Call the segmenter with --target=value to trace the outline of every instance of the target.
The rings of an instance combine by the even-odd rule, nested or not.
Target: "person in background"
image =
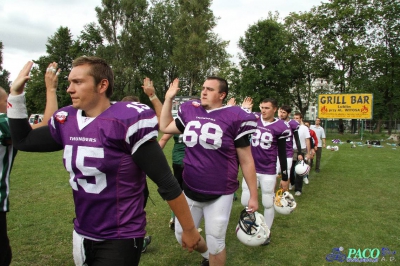
[[[70,84],[66,92],[71,96],[72,105],[64,107],[55,112],[47,126],[32,130],[28,123],[23,90],[31,68],[28,62],[24,67],[11,87],[7,112],[9,119],[12,139],[17,149],[34,152],[46,152],[64,150],[63,159],[64,165],[70,176],[69,182],[72,188],[75,206],[75,213],[73,237],[73,254],[76,265],[100,266],[105,265],[122,266],[139,264],[145,232],[146,214],[144,210],[146,174],[159,186],[158,192],[168,203],[182,224],[182,246],[191,252],[198,247],[201,237],[195,226],[183,193],[171,172],[165,157],[156,140],[158,133],[158,121],[155,113],[148,105],[132,102],[110,102],[113,91],[114,81],[113,71],[106,61],[98,57],[82,56],[72,61],[72,69],[68,77]]]
[[[292,144],[296,143],[296,147],[298,147],[297,152],[296,160],[303,160],[303,155],[300,148],[301,146],[299,138],[299,130],[300,124],[294,119],[290,119],[290,115],[293,109],[288,105],[282,105],[278,111],[278,118],[285,121],[289,124],[292,134],[291,136],[287,137],[286,142],[287,167],[288,171],[288,176],[290,180],[289,186],[289,190],[293,189],[295,182],[295,177],[292,172],[294,153],[295,152]],[[280,167],[280,163],[277,164],[277,173],[281,173]],[[279,157],[277,161],[279,162]]]
[[[306,121],[304,121],[304,125],[308,128],[309,128],[310,138],[310,152],[308,155],[308,162],[307,162],[312,168],[312,165],[313,159],[317,149],[318,143],[318,139],[315,132],[311,129],[310,128],[310,122]],[[303,180],[305,184],[309,184],[309,175],[303,177]]]
[[[311,125],[310,129],[314,130],[318,139],[318,148],[316,154],[316,161],[315,170],[318,174],[320,171],[320,166],[322,154],[322,149],[326,147],[326,137],[324,129],[321,125],[321,119],[318,117],[317,116],[315,123],[315,125]]]
[[[12,258],[12,252],[7,232],[7,221],[6,216],[10,209],[9,208],[10,174],[17,151],[14,148],[12,144],[7,115],[7,105],[8,95],[4,88],[0,87],[0,148],[1,160],[0,185],[0,266],[6,266],[10,265]],[[61,70],[57,68],[57,63],[54,62],[49,64],[45,74],[46,94],[46,104],[44,118],[41,122],[37,121],[37,123],[33,124],[31,128],[37,128],[46,125],[51,116],[58,108],[57,98],[56,93],[58,85],[58,76]],[[31,61],[30,68],[33,64]]]
[[[256,169],[257,181],[261,189],[262,199],[262,203],[264,207],[264,220],[270,230],[273,224],[275,211],[274,204],[276,181],[276,176],[277,158],[279,158],[282,176],[280,187],[284,190],[288,190],[288,174],[286,152],[286,139],[293,134],[287,122],[274,117],[278,107],[277,101],[271,98],[267,98],[260,102],[259,107],[261,112],[254,114],[258,117],[256,130],[251,136],[251,150],[254,160]],[[250,194],[245,178],[242,182],[242,190],[241,203],[245,206],[249,199]],[[269,244],[271,240],[271,234],[262,245],[264,246]],[[247,109],[251,109],[251,105],[241,106]],[[249,97],[247,97],[244,102],[253,100]]]
[[[308,156],[310,153],[310,137],[309,129],[304,125],[303,121],[303,117],[301,113],[297,111],[294,115],[294,119],[299,123],[299,138],[301,146],[301,152],[303,156],[298,157],[298,153],[295,151],[293,155],[293,162],[291,172],[291,176],[295,177],[295,195],[299,197],[302,193],[303,180],[304,178],[300,176],[296,175],[294,170],[298,159],[303,160],[301,159],[307,160]],[[296,142],[293,142],[293,147],[296,151],[297,148],[298,150]]]

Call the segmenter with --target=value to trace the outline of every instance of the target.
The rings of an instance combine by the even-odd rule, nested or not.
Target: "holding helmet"
[[[310,166],[307,164],[306,164],[304,160],[300,160],[300,162],[299,160],[295,167],[295,173],[300,176],[306,176],[309,172],[310,170]]]
[[[264,220],[264,216],[258,212],[248,213],[246,209],[242,210],[238,224],[236,227],[236,234],[239,240],[244,244],[250,246],[259,246],[265,243],[268,238],[270,234],[270,231]]]
[[[281,189],[276,192],[276,195],[274,203],[274,207],[277,212],[281,214],[287,215],[293,212],[297,205],[293,196],[290,192],[286,191],[284,193],[282,189]]]

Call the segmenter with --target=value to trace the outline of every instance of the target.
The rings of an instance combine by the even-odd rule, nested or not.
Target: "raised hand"
[[[46,71],[45,76],[45,82],[47,91],[56,91],[58,86],[58,75],[60,74],[61,70],[62,69],[57,69],[58,64],[55,62],[51,63],[50,63]]]
[[[143,80],[143,84],[142,87],[145,93],[148,97],[151,97],[155,95],[155,89],[153,85],[153,81],[151,81],[151,79],[147,77]]]
[[[167,98],[172,100],[176,95],[180,89],[179,86],[179,80],[177,77],[170,85],[169,89],[168,90],[165,97],[167,100]]]
[[[251,111],[253,106],[253,99],[250,97],[245,97],[245,98],[242,103],[241,107],[247,109]]]
[[[33,63],[32,61],[28,61],[19,73],[17,77],[12,84],[10,90],[10,94],[13,95],[17,95],[22,94],[23,91],[26,83],[30,78],[30,72],[33,65]]]
[[[236,101],[235,98],[232,97],[232,99],[231,97],[227,103],[228,106],[235,106],[236,105]]]

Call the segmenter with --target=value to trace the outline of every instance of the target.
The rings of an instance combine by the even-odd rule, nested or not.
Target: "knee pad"
[[[267,194],[262,193],[262,203],[264,207],[264,208],[268,209],[273,207],[274,201],[274,194],[267,193]]]
[[[216,238],[216,237],[210,234],[207,234],[206,236],[206,240],[209,253],[212,255],[216,255],[223,251],[225,248],[225,233],[224,235],[221,239],[221,237]]]

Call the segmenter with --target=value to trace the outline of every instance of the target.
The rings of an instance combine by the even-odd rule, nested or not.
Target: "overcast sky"
[[[22,67],[29,60],[35,60],[46,54],[46,47],[47,39],[54,34],[60,26],[68,27],[74,38],[80,34],[86,24],[97,21],[94,8],[101,5],[101,0],[5,0],[0,0],[0,39],[3,43],[3,68],[11,72],[11,81],[15,78]],[[214,31],[224,40],[231,41],[227,51],[235,56],[234,61],[238,61],[236,55],[240,51],[237,46],[238,40],[250,26],[259,20],[267,17],[269,11],[278,11],[281,17],[285,17],[291,12],[309,11],[312,7],[320,4],[322,0],[214,0],[211,8],[215,16],[220,18]]]

